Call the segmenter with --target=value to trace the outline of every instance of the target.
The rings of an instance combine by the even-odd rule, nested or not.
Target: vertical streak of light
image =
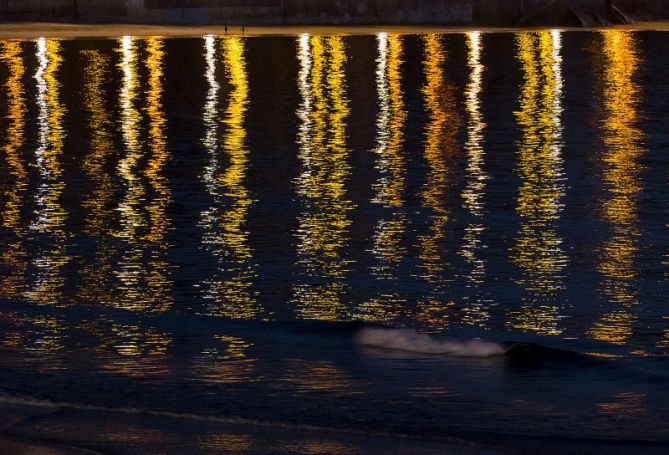
[[[404,300],[391,287],[397,279],[397,269],[406,251],[401,243],[406,227],[406,215],[404,211],[404,199],[406,164],[402,155],[403,133],[407,115],[403,98],[402,85],[403,42],[401,36],[381,33],[377,37],[377,47],[378,51],[376,76],[379,111],[377,118],[377,144],[374,151],[377,155],[376,168],[380,175],[374,187],[376,193],[372,203],[380,205],[388,214],[380,218],[374,229],[373,246],[371,251],[376,261],[371,268],[372,274],[382,281],[383,290],[370,301],[365,303],[361,309],[359,318],[377,321],[390,321],[398,317]]]
[[[293,301],[300,317],[312,319],[336,319],[343,316],[346,306],[340,299],[347,288],[343,282],[348,272],[349,261],[343,257],[344,249],[348,243],[351,221],[348,215],[354,206],[346,197],[346,186],[350,173],[346,140],[346,120],[349,114],[345,73],[346,52],[344,39],[338,36],[324,37],[299,37],[298,50],[301,70],[299,82],[302,101],[297,113],[301,123],[298,134],[300,149],[298,156],[303,169],[296,181],[298,198],[303,210],[299,218],[297,253],[301,279],[294,289]]]
[[[513,261],[521,268],[523,275],[517,281],[529,295],[523,298],[522,308],[515,314],[511,323],[513,327],[545,334],[559,334],[562,330],[557,326],[561,318],[556,301],[557,295],[564,287],[563,269],[566,265],[567,258],[555,226],[563,211],[564,181],[563,161],[560,153],[563,147],[561,116],[562,111],[561,34],[556,31],[529,32],[517,35],[518,58],[522,65],[524,80],[520,98],[520,110],[515,113],[523,134],[519,149],[518,172],[522,181],[517,204],[517,211],[522,220],[512,256]]]
[[[113,234],[111,224],[116,217],[113,209],[114,197],[114,182],[108,167],[115,152],[112,134],[113,126],[112,120],[105,103],[108,95],[107,80],[109,75],[110,59],[97,50],[83,51],[86,63],[84,71],[86,76],[83,94],[84,105],[88,115],[88,126],[90,134],[90,152],[85,156],[82,166],[84,171],[93,183],[93,191],[83,197],[82,206],[89,210],[85,222],[84,231],[90,235],[98,238],[99,246],[93,258],[81,268],[82,283],[77,296],[83,301],[111,304],[114,298],[111,291],[112,263],[116,249],[105,238]]]
[[[632,334],[632,327],[635,317],[630,310],[638,303],[638,292],[634,285],[637,279],[637,263],[639,227],[638,201],[643,189],[640,160],[645,151],[642,145],[643,134],[638,124],[639,118],[638,110],[640,89],[638,84],[634,79],[640,65],[635,37],[633,33],[625,31],[602,31],[604,64],[603,84],[604,119],[603,123],[604,137],[604,151],[602,156],[603,178],[606,194],[601,203],[604,220],[611,226],[611,236],[604,244],[600,253],[598,270],[603,276],[603,293],[616,308],[601,317],[589,332],[593,338],[615,344],[625,344]]]
[[[254,202],[246,185],[249,151],[246,144],[246,132],[245,119],[249,102],[249,88],[245,57],[245,42],[242,37],[225,37],[221,39],[224,70],[231,88],[228,105],[222,122],[226,133],[221,148],[228,164],[224,170],[218,154],[217,134],[219,125],[213,124],[217,109],[219,85],[216,80],[215,39],[205,38],[205,55],[207,66],[205,77],[209,85],[208,96],[203,117],[207,128],[205,143],[210,155],[210,161],[203,176],[215,204],[202,214],[202,224],[205,230],[204,245],[216,257],[220,264],[217,276],[205,281],[205,297],[215,301],[217,305],[209,310],[211,314],[234,318],[251,319],[261,313],[253,283],[256,273],[247,225],[248,210]]]
[[[65,284],[65,278],[61,276],[61,271],[71,258],[66,255],[66,240],[67,236],[64,226],[68,214],[62,206],[60,200],[65,187],[62,177],[63,170],[60,162],[65,134],[62,125],[64,109],[60,101],[60,84],[57,78],[57,72],[62,61],[59,42],[40,38],[37,42],[37,53],[38,67],[35,77],[37,84],[37,100],[39,111],[38,127],[39,131],[38,147],[35,153],[41,181],[37,192],[36,203],[36,218],[30,228],[45,236],[42,243],[46,245],[42,255],[34,260],[36,281],[33,287],[25,293],[28,298],[46,304],[58,304],[62,297],[62,290]]]
[[[141,176],[137,168],[142,157],[142,145],[140,137],[140,114],[136,105],[140,84],[138,72],[138,56],[137,39],[126,35],[119,41],[119,51],[122,57],[119,65],[123,78],[120,92],[121,128],[126,154],[118,164],[117,169],[126,186],[126,192],[118,208],[121,218],[121,231],[118,235],[126,244],[116,275],[120,281],[119,290],[121,294],[118,304],[123,309],[146,310],[146,293],[142,291],[144,274],[144,253],[141,243],[140,235],[146,224],[142,211],[146,197]]]
[[[467,32],[468,64],[470,75],[465,94],[466,98],[466,110],[468,118],[466,150],[468,160],[466,186],[462,195],[464,207],[474,219],[465,229],[464,242],[459,253],[464,258],[470,269],[466,279],[467,287],[476,289],[475,301],[464,302],[463,310],[464,314],[463,319],[464,323],[484,325],[490,315],[489,310],[490,300],[481,294],[480,286],[486,281],[486,261],[480,257],[481,251],[485,248],[481,236],[487,227],[483,224],[483,218],[485,211],[483,198],[485,194],[487,176],[483,168],[485,153],[483,145],[485,124],[481,112],[481,100],[484,66],[481,62],[483,44],[481,32]]]
[[[163,174],[165,166],[171,157],[167,149],[166,134],[166,121],[162,99],[164,90],[162,82],[164,77],[164,44],[162,38],[153,37],[147,39],[147,55],[146,63],[148,70],[147,114],[149,121],[149,140],[151,153],[149,157],[145,173],[153,190],[154,197],[148,204],[146,208],[148,215],[148,231],[144,239],[149,242],[150,252],[147,267],[147,297],[151,302],[152,309],[156,311],[167,311],[172,304],[172,296],[170,291],[172,283],[169,276],[169,265],[164,258],[168,247],[166,236],[171,223],[167,214],[167,209],[171,201],[171,192],[166,178]]]
[[[217,61],[216,57],[217,41],[214,36],[209,35],[204,38],[205,56],[206,69],[205,76],[208,86],[207,96],[204,108],[203,119],[206,130],[205,136],[203,139],[203,144],[209,155],[209,162],[205,168],[203,176],[203,180],[212,196],[218,195],[215,177],[216,170],[220,165],[218,138],[219,125],[218,118],[218,109],[220,85],[216,79]]]
[[[139,176],[135,170],[141,157],[141,145],[139,127],[140,115],[135,105],[139,88],[139,78],[137,70],[137,42],[133,37],[125,36],[120,40],[120,50],[122,57],[120,64],[123,76],[120,97],[120,103],[122,119],[121,127],[124,144],[127,151],[126,155],[120,162],[118,166],[119,173],[125,181],[128,188],[124,201],[120,204],[119,209],[122,215],[122,228],[121,237],[128,240],[136,239],[138,230],[145,225],[139,210],[143,203],[144,193]]]
[[[3,148],[12,178],[8,180],[6,187],[7,201],[4,207],[0,209],[2,221],[2,226],[12,232],[13,238],[0,248],[0,263],[4,264],[11,270],[0,277],[0,296],[7,297],[14,297],[24,292],[27,286],[26,279],[28,264],[28,256],[25,249],[26,231],[22,224],[25,208],[25,195],[28,185],[28,175],[25,163],[20,154],[20,149],[24,145],[25,119],[27,110],[22,79],[25,73],[24,61],[21,55],[22,49],[21,42],[17,41],[4,41],[0,60],[8,65],[10,75],[5,85],[7,93],[7,107],[9,124]]]
[[[313,100],[310,76],[313,64],[311,56],[312,51],[310,43],[310,35],[305,33],[299,37],[298,50],[298,59],[300,63],[300,68],[298,78],[298,88],[302,100],[299,108],[297,114],[300,123],[298,135],[298,142],[301,149],[300,156],[304,162],[303,164],[306,169],[310,169],[310,157],[312,152],[310,143],[310,139],[312,132],[312,121],[311,117]]]
[[[450,179],[452,172],[447,163],[452,158],[457,146],[457,137],[461,120],[457,113],[453,86],[447,81],[444,68],[446,61],[446,50],[441,36],[435,35],[428,35],[423,38],[425,53],[423,64],[426,78],[426,83],[422,90],[429,118],[425,131],[424,158],[427,164],[427,181],[421,192],[422,204],[428,211],[429,226],[428,232],[419,237],[419,257],[420,277],[428,283],[430,290],[427,296],[418,303],[418,318],[434,327],[442,327],[448,324],[447,312],[452,303],[444,301],[449,279],[446,272],[449,267],[443,249],[446,237],[445,229],[450,217],[450,211],[446,202],[451,184]]]

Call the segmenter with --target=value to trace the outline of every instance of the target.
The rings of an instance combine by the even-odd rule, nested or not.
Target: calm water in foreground
[[[617,440],[652,449],[669,441],[669,131],[666,120],[669,109],[669,34],[661,32],[540,33],[296,37],[2,41],[0,49],[0,401],[50,403],[180,414],[174,418],[212,417],[277,427],[336,429],[345,433],[398,435],[437,440],[455,437],[504,445],[507,435],[519,440],[540,435],[556,441]],[[254,437],[207,432],[190,442],[193,453],[221,449],[254,451]],[[326,438],[306,436],[284,449],[302,453],[353,453],[356,448]],[[170,433],[149,430],[127,436],[147,444],[169,441]]]

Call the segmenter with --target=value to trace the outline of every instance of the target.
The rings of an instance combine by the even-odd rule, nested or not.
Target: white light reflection
[[[485,154],[483,145],[485,125],[481,111],[481,99],[484,67],[481,62],[482,48],[482,36],[479,31],[467,32],[468,65],[470,75],[465,94],[466,98],[466,111],[468,119],[467,130],[467,140],[465,146],[468,162],[466,170],[466,188],[462,191],[463,205],[473,219],[467,226],[463,238],[464,243],[459,253],[469,266],[465,277],[466,287],[475,289],[473,299],[466,301],[463,307],[463,322],[472,324],[483,325],[490,315],[489,310],[491,300],[482,294],[480,287],[485,283],[486,271],[486,261],[480,257],[482,250],[486,248],[481,238],[482,233],[487,229],[483,223],[484,209],[484,200],[487,176],[483,169]]]

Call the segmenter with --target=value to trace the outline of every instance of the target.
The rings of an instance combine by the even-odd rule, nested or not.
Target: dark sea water
[[[204,37],[189,39],[48,40],[0,42],[0,402],[37,404],[188,421],[235,422],[258,427],[431,441],[463,440],[516,450],[540,440],[563,447],[612,447],[624,453],[663,453],[669,443],[669,52],[669,34],[662,32],[539,32],[486,34],[260,37]],[[191,453],[263,451],[252,436],[203,432],[189,443]],[[304,436],[280,453],[359,453],[346,443]],[[153,429],[127,435],[127,444],[169,444],[170,432]],[[404,444],[384,442],[388,454]]]

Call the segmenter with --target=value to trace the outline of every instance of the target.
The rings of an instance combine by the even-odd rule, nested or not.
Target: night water
[[[663,453],[669,439],[669,132],[665,116],[669,109],[669,34],[662,32],[563,32],[550,30],[521,33],[465,33],[421,35],[155,38],[0,41],[0,401],[105,413],[165,417],[175,421],[230,422],[263,428],[288,428],[308,434],[279,453],[359,453],[355,447],[323,437],[324,433],[439,443],[456,440],[512,450],[532,445],[539,437],[560,447],[628,447],[620,453]],[[199,429],[182,452],[262,453],[254,438]],[[153,429],[126,435],[147,453],[169,440],[169,431]],[[64,416],[58,425],[43,425],[40,433],[67,440]],[[404,443],[386,443],[390,453]]]

